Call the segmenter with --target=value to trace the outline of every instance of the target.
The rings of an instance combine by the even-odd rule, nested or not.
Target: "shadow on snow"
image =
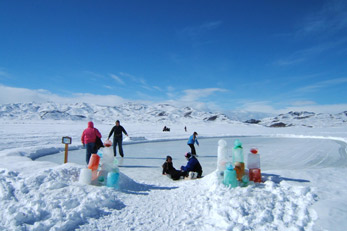
[[[274,174],[270,174],[262,173],[262,177],[264,181],[270,180],[276,183],[280,183],[282,181],[290,181],[302,183],[308,183],[311,181],[303,179],[298,179],[282,177],[280,175]]]
[[[148,195],[150,191],[155,190],[171,190],[179,188],[177,186],[171,187],[165,187],[153,185],[146,184],[140,183],[137,182],[127,176],[123,174],[122,173],[119,182],[119,191],[124,192],[122,193],[141,195]]]

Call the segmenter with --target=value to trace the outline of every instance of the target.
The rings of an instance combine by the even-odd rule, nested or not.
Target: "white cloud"
[[[120,72],[119,75],[121,75],[121,76],[130,78],[131,80],[137,82],[137,78],[134,76],[128,73],[122,72]]]
[[[161,88],[157,86],[153,86],[153,90],[154,89],[158,91],[163,91],[163,89],[161,89]]]
[[[210,21],[212,22],[208,22],[201,25],[200,28],[204,30],[212,30],[218,28],[222,23],[222,21]]]
[[[304,100],[300,101],[295,101],[291,103],[293,106],[300,106],[298,107],[303,106],[309,105],[313,105],[317,104],[313,101],[307,100]]]
[[[175,91],[175,88],[171,86],[169,86],[165,89],[167,89],[166,92],[167,97],[169,97],[171,99],[176,98],[176,94],[177,95]]]
[[[224,92],[228,91],[226,89],[216,88],[207,88],[205,89],[190,89],[184,90],[185,95],[179,99],[181,101],[187,102],[196,101],[202,98],[205,98],[217,92]]]
[[[318,11],[312,12],[304,19],[303,19],[298,32],[299,35],[312,35],[320,34],[325,36],[327,35],[334,34],[338,32],[347,28],[347,14],[346,12],[347,6],[345,1],[334,0],[336,1],[327,1],[325,5]]]
[[[31,89],[20,88],[16,88],[0,85],[0,104],[17,103],[24,103],[35,102],[39,103],[46,102],[50,101],[60,103],[70,103],[83,102],[102,105],[115,106],[128,101],[123,98],[115,95],[103,95],[85,94],[79,93],[74,95],[70,97],[62,97],[58,95],[52,93],[46,90],[40,89],[31,90]]]
[[[107,85],[103,85],[104,88],[112,90],[114,88],[111,86]]]
[[[274,63],[280,66],[286,66],[298,64],[317,57],[318,56],[332,50],[338,50],[345,49],[347,40],[345,33],[347,26],[347,6],[346,1],[340,0],[334,0],[330,1],[326,1],[326,3],[322,5],[322,8],[316,11],[311,11],[303,18],[300,21],[295,32],[287,34],[292,42],[293,39],[300,41],[304,40],[306,44],[308,38],[310,41],[311,47],[299,50],[280,60]]]
[[[0,67],[0,78],[9,78],[10,76],[10,74],[8,72],[7,73],[5,69]]]
[[[85,71],[83,72],[87,75],[89,75],[98,79],[102,78],[106,78],[101,74],[100,74],[93,72],[89,71]]]
[[[286,57],[275,62],[275,64],[276,64],[280,66],[288,66],[298,64],[306,61],[318,56],[319,55],[340,45],[346,43],[346,38],[345,40],[344,38],[337,41],[332,42],[330,41],[325,43],[321,43],[315,46],[314,46],[296,51],[287,57]]]
[[[195,37],[203,35],[204,33],[218,28],[223,22],[221,21],[210,21],[212,22],[207,22],[203,24],[196,26],[187,27],[180,31],[179,33],[182,35],[187,36],[191,38],[195,38]]]
[[[213,94],[227,91],[224,89],[217,88],[197,89],[189,89],[184,91],[185,95],[180,98],[178,97],[173,88],[169,87],[172,91],[171,93],[173,98],[167,101],[160,101],[157,97],[156,99],[149,95],[141,95],[141,100],[129,100],[116,95],[100,95],[81,93],[74,94],[70,97],[64,97],[54,94],[49,91],[41,89],[36,89],[34,90],[22,88],[17,88],[0,85],[0,104],[17,103],[27,103],[34,102],[41,103],[50,101],[58,103],[72,103],[83,102],[100,105],[112,106],[116,106],[123,103],[131,101],[145,103],[149,104],[154,103],[169,103],[180,107],[189,106],[197,109],[211,111],[217,111],[230,110],[230,108],[222,108],[217,104],[219,103],[205,98]],[[240,105],[237,109],[237,111],[259,112],[266,113],[277,114],[286,113],[290,111],[310,111],[318,113],[339,113],[347,110],[347,104],[339,104],[321,105],[317,104],[313,101],[296,101],[288,103],[275,103],[268,101],[245,101],[234,102],[234,105]],[[337,82],[340,80],[332,80],[332,82]]]
[[[304,93],[317,91],[322,89],[323,88],[327,88],[336,85],[343,84],[347,83],[347,78],[338,78],[334,79],[318,82],[314,84],[297,89],[298,92],[304,92]]]
[[[125,85],[124,81],[118,76],[114,74],[109,74],[111,78],[115,80],[117,82],[122,85]]]
[[[117,95],[101,95],[89,94],[85,94],[79,93],[72,97],[71,100],[77,102],[83,102],[95,104],[99,105],[114,106],[127,102],[129,101]]]
[[[0,68],[0,77],[8,77],[8,75],[4,70],[3,72]]]
[[[175,90],[175,88],[171,86],[169,86],[168,85],[167,90],[171,92]]]
[[[177,32],[178,37],[179,37],[183,40],[187,41],[188,40],[192,42],[192,46],[194,47],[198,47],[216,43],[218,41],[214,40],[206,40],[207,38],[205,35],[220,27],[223,23],[222,21],[211,21],[199,25],[186,27],[181,30]],[[178,58],[178,56],[173,55],[175,56],[172,56],[173,60],[177,60],[174,62],[182,62]]]
[[[49,100],[54,101],[59,99],[60,97],[56,96],[45,90],[40,89],[34,90],[27,89],[23,88],[16,88],[0,85],[0,102],[1,104],[12,103],[33,102],[45,102]]]
[[[188,106],[199,110],[214,111],[220,111],[223,109],[211,100],[208,100],[208,97],[218,92],[225,92],[228,90],[219,88],[194,89],[187,89],[183,91],[184,95],[180,97],[181,93],[182,92],[176,92],[174,88],[172,86],[168,86],[166,94],[170,99],[162,103],[168,103],[179,107],[183,107]]]
[[[314,103],[316,102],[310,101],[297,101],[293,102],[289,105],[290,104],[277,104],[281,106],[275,108],[271,102],[267,101],[255,101],[253,102],[248,102],[243,104],[240,108],[240,110],[244,111],[253,112],[259,112],[264,113],[277,114],[286,113],[290,111],[306,111],[318,113],[331,113],[333,114],[342,112],[347,110],[347,104],[339,104],[321,105]]]
[[[135,76],[128,73],[122,72],[119,73],[120,76],[125,77],[129,79],[140,86],[142,88],[150,91],[157,90],[158,90],[158,87],[154,87],[149,85],[144,78],[140,78]]]
[[[269,113],[274,114],[278,114],[279,111],[277,110],[272,106],[271,106],[269,101],[256,101],[252,102],[246,102],[242,104],[239,108],[240,111],[255,112]]]

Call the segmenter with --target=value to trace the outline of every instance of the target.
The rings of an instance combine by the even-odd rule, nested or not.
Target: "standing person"
[[[97,137],[101,138],[102,136],[98,129],[94,128],[94,125],[92,121],[88,122],[88,128],[85,129],[82,134],[81,139],[83,146],[86,146],[86,161],[88,165],[88,163],[92,153],[96,153],[97,152],[95,143]]]
[[[190,146],[191,150],[191,154],[194,155],[196,155],[196,152],[194,144],[195,142],[199,147],[199,143],[197,139],[198,133],[196,132],[194,132],[193,135],[190,136],[188,142],[186,143]]]
[[[187,132],[187,127],[185,125],[184,130],[185,128],[185,132]]]
[[[108,139],[114,134],[113,139],[113,144],[114,156],[116,156],[116,150],[117,144],[118,144],[120,156],[123,157],[124,157],[122,146],[122,139],[123,141],[122,133],[124,133],[127,137],[128,135],[125,129],[120,125],[120,121],[118,120],[117,119],[116,124],[111,130],[109,134]]]
[[[185,154],[185,156],[188,161],[187,165],[185,166],[181,166],[181,170],[184,172],[183,175],[188,176],[189,172],[197,172],[197,178],[201,178],[202,176],[202,169],[201,165],[198,160],[195,156],[188,152],[188,153]]]

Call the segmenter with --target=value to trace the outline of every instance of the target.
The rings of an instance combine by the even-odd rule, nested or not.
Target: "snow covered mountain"
[[[118,119],[122,121],[133,122],[161,122],[169,124],[175,123],[200,122],[211,122],[215,121],[222,122],[233,122],[225,114],[199,111],[189,107],[180,108],[167,104],[148,105],[128,102],[122,105],[113,107],[109,106],[94,105],[85,103],[67,104],[59,104],[52,102],[47,103],[24,103],[0,105],[0,118],[4,119],[37,120],[88,120],[110,122],[114,123],[114,121]]]
[[[294,112],[292,111],[285,114],[281,114],[275,117],[270,117],[259,120],[252,119],[245,122],[262,125],[269,127],[285,127],[296,126],[317,127],[335,127],[343,125],[347,126],[347,110],[341,113],[335,114],[322,113],[306,112],[307,111],[299,112]]]
[[[246,113],[227,115],[221,113],[217,113],[201,111],[188,107],[184,107],[180,108],[169,104],[157,104],[149,105],[129,102],[115,107],[89,104],[85,103],[67,104],[60,104],[52,102],[46,103],[21,103],[0,105],[0,119],[27,120],[80,120],[85,121],[90,120],[111,123],[118,119],[125,122],[138,123],[146,122],[155,123],[161,122],[166,125],[177,123],[181,124],[192,123],[210,122],[237,123],[245,122],[247,124],[257,124],[269,127],[287,127],[294,126],[317,127],[334,127],[342,125],[347,125],[347,111],[336,114],[328,114],[309,112],[291,112],[273,117],[260,118],[258,114]]]
[[[270,117],[276,116],[276,114],[271,113],[255,112],[239,110],[235,111],[229,111],[224,113],[232,120],[241,121],[245,121],[253,119],[258,120],[265,118]]]

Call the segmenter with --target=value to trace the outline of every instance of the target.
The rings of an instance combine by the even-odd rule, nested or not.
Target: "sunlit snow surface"
[[[342,128],[316,129],[302,128],[271,129],[258,126],[249,126],[225,124],[205,124],[188,126],[190,132],[184,133],[182,125],[172,125],[170,134],[161,132],[161,125],[149,124],[123,124],[133,140],[125,140],[124,150],[126,155],[123,160],[118,156],[121,168],[120,187],[119,191],[110,188],[78,184],[79,170],[85,167],[85,150],[81,148],[79,138],[86,124],[74,122],[32,122],[14,121],[1,123],[0,138],[0,156],[3,160],[0,164],[0,197],[1,203],[0,228],[6,230],[170,230],[344,230],[347,224],[345,219],[347,215],[346,164],[346,129]],[[250,148],[255,147],[259,149],[264,183],[230,189],[219,184],[215,174],[218,138],[206,139],[215,136],[223,136],[229,146],[229,152],[235,139],[239,138],[244,145],[245,160]],[[200,144],[197,150],[204,172],[204,178],[197,180],[186,180],[174,181],[161,174],[161,165],[167,155],[172,155],[176,169],[187,162],[182,155],[190,149],[185,143],[193,129],[199,132]],[[64,154],[46,155],[62,151],[61,136],[70,135],[74,139],[69,154],[69,164],[62,165]],[[112,126],[107,124],[95,124],[105,137]],[[169,142],[148,142],[159,140],[174,140]],[[145,143],[131,144],[140,140]],[[36,159],[34,162],[26,156]]]
[[[220,138],[210,138],[200,139],[200,146],[196,146],[199,161],[201,162],[205,176],[216,170],[217,162],[217,154],[218,140],[222,139],[226,140],[229,145],[228,150],[228,155],[231,156],[231,149],[235,140],[240,140],[243,144],[245,163],[247,159],[249,151],[252,147],[258,148],[261,156],[261,169],[265,171],[278,169],[278,165],[283,169],[293,170],[305,168],[307,169],[329,167],[346,166],[346,160],[343,158],[344,154],[339,155],[335,155],[344,143],[338,141],[322,139],[281,138],[267,137],[222,137]],[[161,166],[165,161],[166,156],[169,155],[173,157],[174,167],[179,168],[187,163],[184,154],[190,150],[186,140],[175,140],[173,141],[151,142],[123,145],[123,149],[126,154],[124,158],[117,157],[122,172],[138,181],[153,182],[161,182],[164,178],[158,173],[161,173]],[[69,162],[85,165],[85,149],[80,149],[69,152]],[[37,160],[51,161],[59,164],[63,163],[64,157],[64,151],[56,154],[42,157]],[[98,151],[102,153],[103,149]]]

